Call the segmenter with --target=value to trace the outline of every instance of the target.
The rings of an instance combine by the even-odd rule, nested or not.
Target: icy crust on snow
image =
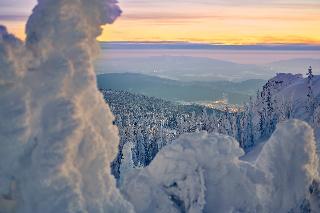
[[[6,27],[0,27],[0,154],[0,212],[8,212],[13,211],[26,213],[61,212],[133,212],[131,205],[123,199],[115,185],[115,181],[110,172],[109,163],[115,158],[119,141],[117,128],[111,122],[115,119],[96,87],[95,74],[93,67],[93,61],[97,52],[96,36],[100,34],[101,30],[100,25],[111,22],[121,13],[115,0],[39,0],[28,22],[26,31],[27,35],[26,45],[7,32]]]
[[[231,137],[215,134],[210,135],[205,132],[185,135],[180,138],[160,151],[154,160],[148,167],[128,174],[121,188],[124,195],[135,207],[137,212],[249,212],[288,212],[292,210],[299,210],[303,202],[308,202],[309,196],[309,187],[314,179],[318,178],[317,168],[318,162],[313,131],[306,123],[296,120],[292,120],[278,125],[277,129],[263,148],[256,162],[243,161],[239,159],[244,153],[235,140]]]

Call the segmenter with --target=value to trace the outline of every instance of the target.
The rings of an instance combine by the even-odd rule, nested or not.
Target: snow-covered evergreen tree
[[[141,166],[145,166],[146,149],[145,145],[145,141],[144,134],[143,136],[144,130],[140,128],[139,128],[137,132],[136,138],[136,142],[135,146],[136,146],[135,152],[137,160],[136,165]]]
[[[122,150],[122,158],[120,166],[120,175],[119,184],[121,185],[126,174],[131,171],[131,170],[135,168],[132,158],[132,151],[134,148],[134,146],[132,142],[127,142],[124,146]]]
[[[292,118],[293,114],[293,98],[292,96],[290,97],[281,98],[279,103],[278,108],[279,121],[282,121],[287,120]]]
[[[320,128],[320,106],[318,106],[314,112],[313,119],[314,128]]]
[[[307,91],[307,95],[308,99],[306,109],[307,107],[307,110],[310,114],[311,115],[313,114],[316,106],[316,103],[315,98],[313,92],[313,80],[314,76],[312,71],[312,67],[310,66],[307,73],[307,79],[308,81],[307,86],[308,90]]]
[[[239,120],[237,125],[238,129],[238,135],[237,139],[239,140],[241,147],[250,147],[253,145],[255,137],[254,134],[254,127],[253,120],[254,116],[253,107],[253,102],[251,98],[250,97],[249,103],[245,105],[244,111],[242,115],[243,116],[238,116],[238,120]]]
[[[140,95],[135,95],[125,92],[103,91],[107,100],[116,116],[115,124],[120,128],[120,135],[121,141],[119,147],[119,155],[121,155],[122,146],[125,142],[130,141],[134,144],[133,159],[135,166],[147,166],[153,159],[158,152],[164,146],[183,134],[202,131],[215,132],[229,135],[236,138],[239,142],[241,147],[247,150],[251,147],[258,141],[262,141],[268,139],[275,129],[278,122],[294,118],[298,118],[306,121],[312,124],[312,120],[316,123],[318,117],[318,113],[306,113],[306,105],[310,105],[307,100],[306,91],[308,82],[313,83],[312,93],[315,98],[319,91],[316,86],[316,82],[318,82],[318,76],[313,76],[311,68],[307,80],[303,79],[302,75],[284,74],[277,74],[277,76],[269,80],[258,94],[255,100],[251,99],[242,109],[234,114],[227,106],[225,110],[221,111],[214,111],[204,107],[175,105],[169,102]],[[300,96],[297,107],[297,92],[292,93],[291,89],[296,87],[298,83]],[[121,158],[118,156],[114,164],[120,164]],[[316,98],[314,99],[314,103],[316,103]],[[118,170],[113,169],[113,172]]]
[[[308,82],[311,82],[314,76],[313,73],[312,68],[313,67],[309,66],[307,74],[306,74],[308,78]]]

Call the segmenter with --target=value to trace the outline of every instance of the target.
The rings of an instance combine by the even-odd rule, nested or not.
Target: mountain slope
[[[189,102],[202,101],[215,101],[227,97],[230,103],[239,104],[246,102],[249,98],[249,96],[255,95],[256,91],[264,84],[264,80],[249,80],[242,82],[216,81],[217,82],[185,82],[172,80],[151,76],[139,74],[125,73],[115,73],[111,74],[102,74],[97,76],[98,88],[103,89],[122,90],[156,97],[173,101],[185,101]]]
[[[216,81],[220,80],[237,81],[241,81],[249,79],[269,79],[274,75],[274,71],[265,68],[265,67],[252,64],[242,64],[203,57],[175,56],[164,55],[162,56],[127,57],[123,58],[113,58],[109,60],[103,60],[101,59],[96,62],[96,67],[97,73],[125,73],[123,72],[138,73],[151,75],[186,81]]]
[[[265,84],[255,100],[247,104],[244,112],[241,116],[241,119],[244,126],[239,141],[246,143],[243,147],[249,147],[260,141],[263,141],[270,137],[275,129],[277,124],[289,119],[298,119],[308,122],[314,129],[316,138],[318,142],[318,146],[320,149],[320,76],[315,75],[311,78],[305,78],[300,74],[295,75],[291,74],[281,73],[271,79]]]

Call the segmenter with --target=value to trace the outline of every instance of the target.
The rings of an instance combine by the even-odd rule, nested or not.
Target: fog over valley
[[[320,73],[320,49],[318,46],[302,45],[295,45],[265,46],[261,45],[243,46],[231,46],[181,43],[101,43],[102,49],[100,58],[96,62],[96,72],[100,74],[103,73],[139,73],[177,80],[190,81],[217,81],[221,80],[234,81],[241,81],[251,79],[262,79],[266,80],[281,72],[299,73],[310,65],[314,68],[314,73]]]

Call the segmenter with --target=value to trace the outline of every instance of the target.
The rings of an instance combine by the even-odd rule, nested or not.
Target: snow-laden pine
[[[313,131],[306,123],[296,120],[280,123],[272,136],[265,145],[255,161],[251,162],[239,159],[245,154],[237,141],[231,137],[217,134],[210,134],[203,132],[183,135],[176,141],[162,149],[148,167],[137,170],[128,174],[121,188],[126,198],[134,205],[137,212],[250,212],[295,212],[312,210],[316,211],[319,206],[319,199],[315,204],[309,189],[314,180],[318,180],[318,160]]]
[[[113,173],[118,179],[121,175],[119,171],[122,158],[122,147],[128,142],[133,143],[132,155],[132,159],[135,166],[147,166],[161,149],[182,134],[202,131],[206,131],[210,133],[216,133],[225,134],[236,138],[242,148],[247,152],[268,139],[274,131],[278,123],[290,119],[300,119],[306,121],[314,128],[319,147],[320,145],[320,76],[312,75],[312,68],[309,67],[307,78],[303,78],[302,74],[280,73],[273,78],[268,80],[261,90],[257,92],[257,96],[244,105],[243,110],[236,112],[230,112],[228,108],[223,111],[209,109],[205,107],[197,106],[185,106],[162,100],[141,95],[124,92],[101,90],[108,104],[109,103],[112,111],[116,117],[115,123],[118,127],[120,131],[120,143],[118,156],[113,163]]]
[[[112,123],[114,117],[96,87],[96,81],[93,62],[98,51],[96,38],[101,32],[101,25],[112,22],[120,13],[120,9],[114,0],[39,0],[28,22],[26,28],[26,45],[8,33],[5,27],[0,27],[0,145],[0,212],[14,211],[24,213],[91,212],[95,213],[114,212],[133,212],[131,205],[123,199],[116,186],[114,178],[111,174],[109,165],[116,155],[119,141],[118,130]]]

